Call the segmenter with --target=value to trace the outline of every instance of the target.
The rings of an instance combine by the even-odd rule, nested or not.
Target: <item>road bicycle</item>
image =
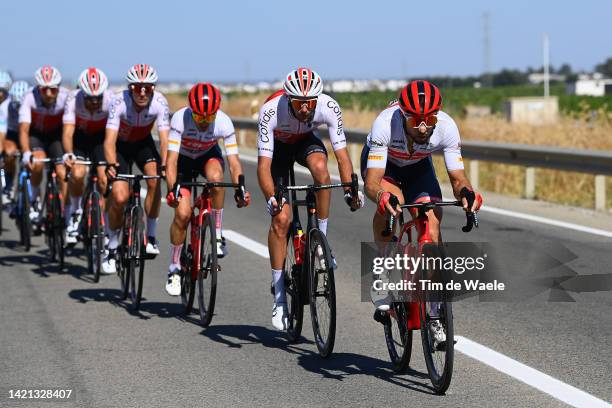
[[[98,176],[95,170],[90,169],[82,201],[83,211],[78,230],[79,237],[83,242],[87,258],[88,271],[93,277],[93,282],[98,283],[100,278],[102,258],[104,253],[104,218],[101,204],[102,196],[97,190],[96,186],[98,181]],[[75,165],[91,166],[95,162],[88,160],[76,160]],[[67,170],[66,181],[69,181],[71,174],[71,169]],[[97,167],[106,163],[104,162],[96,162]]]
[[[296,185],[293,167],[289,173],[289,186],[283,186],[281,180],[277,180],[275,195],[277,203],[282,203],[285,193],[289,193],[287,203],[292,209],[292,218],[287,237],[287,253],[283,269],[288,309],[288,321],[287,336],[292,343],[299,341],[303,324],[303,310],[305,305],[309,305],[314,336],[319,353],[324,359],[330,355],[334,347],[336,326],[336,299],[334,273],[335,263],[326,237],[318,226],[316,207],[316,192],[320,190],[350,186],[353,197],[357,197],[358,185],[357,176],[352,173],[352,181],[348,183]],[[307,207],[307,225],[305,233],[300,222],[298,207]],[[297,191],[306,191],[306,200],[297,200]],[[271,291],[274,296],[273,285]]]
[[[428,288],[417,284],[416,297],[409,301],[392,302],[389,312],[375,311],[375,319],[383,324],[388,352],[395,372],[404,372],[410,363],[413,331],[420,330],[425,360],[429,377],[437,394],[443,394],[449,387],[453,371],[454,349],[454,335],[451,293],[445,290],[433,294]],[[437,207],[452,206],[463,207],[462,201],[421,202],[412,204],[398,205],[397,198],[392,196],[391,205],[399,210],[399,234],[392,237],[390,245],[396,244],[397,251],[391,250],[393,256],[400,251],[412,258],[429,257],[445,257],[443,247],[434,243],[430,236],[427,212]],[[447,276],[444,272],[428,268],[428,263],[414,271],[404,270],[403,279],[409,280],[411,274],[416,278],[412,281],[433,279],[434,276],[445,283]],[[478,227],[478,219],[474,212],[466,212],[467,224],[461,229],[465,232],[471,231],[474,226]],[[442,327],[447,341],[438,341],[432,333],[438,324]],[[390,216],[383,235],[388,236],[392,234],[396,217]],[[403,210],[410,210],[411,221],[405,222]],[[473,197],[467,199],[471,206]]]
[[[198,173],[194,173],[191,177],[191,182],[181,182],[176,190],[180,192],[181,187],[189,188],[193,197],[192,214],[189,225],[189,229],[180,259],[181,267],[180,275],[181,289],[181,301],[184,307],[184,313],[189,314],[193,309],[196,282],[200,322],[203,327],[207,327],[211,322],[214,311],[216,297],[217,275],[220,268],[218,264],[215,221],[212,205],[211,188],[235,188],[238,196],[243,200],[246,191],[244,175],[239,175],[239,183],[211,182],[197,182]],[[197,193],[198,188],[201,188],[201,193]]]
[[[31,201],[32,195],[31,174],[28,168],[21,162],[18,174],[17,190],[15,206],[12,212],[12,216],[14,216],[20,236],[20,245],[23,245],[26,252],[29,252],[31,248],[32,226],[30,215],[30,209],[32,205]]]
[[[124,181],[128,183],[129,193],[129,198],[124,211],[123,224],[121,230],[121,240],[117,250],[117,259],[116,266],[118,276],[121,282],[121,299],[126,299],[129,294],[133,310],[138,310],[141,302],[145,259],[152,259],[146,253],[146,239],[144,219],[144,210],[141,203],[141,181],[152,179],[161,179],[161,175],[148,175],[118,174],[113,178],[109,180],[106,196],[112,191],[112,183],[119,181]]]

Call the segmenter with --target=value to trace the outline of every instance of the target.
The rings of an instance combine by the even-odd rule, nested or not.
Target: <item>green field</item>
[[[521,96],[543,96],[543,86],[535,86],[521,85],[478,89],[470,87],[441,89],[444,99],[444,110],[454,115],[462,115],[465,105],[485,105],[490,106],[493,112],[501,112],[504,100],[510,97]],[[565,84],[551,85],[551,94],[559,97],[559,108],[563,114],[578,115],[589,111],[602,109],[607,112],[612,112],[612,95],[607,95],[603,97],[596,97],[565,95]],[[368,110],[380,110],[386,106],[390,100],[396,98],[398,92],[384,91],[371,91],[358,93],[334,93],[333,95],[344,109],[354,108]]]

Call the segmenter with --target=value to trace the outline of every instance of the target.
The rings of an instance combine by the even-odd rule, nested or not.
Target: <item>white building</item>
[[[587,75],[580,75],[576,81],[567,85],[566,92],[571,95],[602,96],[606,94],[612,94],[612,79],[604,78],[600,73],[596,73],[591,76]]]

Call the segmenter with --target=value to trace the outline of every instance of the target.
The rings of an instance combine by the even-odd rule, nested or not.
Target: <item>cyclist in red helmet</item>
[[[472,207],[468,208],[466,194],[473,189],[464,172],[459,131],[453,119],[442,110],[442,97],[438,88],[430,82],[423,80],[415,80],[407,84],[401,91],[397,100],[391,103],[375,120],[361,155],[361,171],[365,186],[365,194],[378,205],[373,222],[374,239],[378,242],[388,241],[391,237],[384,237],[382,233],[386,226],[386,212],[397,214],[389,202],[394,195],[401,204],[424,201],[441,200],[442,194],[432,163],[431,154],[436,151],[442,151],[453,192],[456,198],[463,201],[465,210],[478,210],[482,203],[482,197],[477,193]],[[435,243],[440,241],[440,223],[442,216],[442,208],[428,212],[430,234]],[[387,293],[379,293],[379,298],[375,303],[381,313],[389,309],[389,298]]]
[[[172,116],[167,159],[166,179],[168,184],[167,204],[176,210],[170,230],[170,260],[166,290],[169,295],[176,296],[181,294],[180,277],[180,257],[187,228],[191,215],[190,189],[182,188],[178,191],[177,180],[189,179],[194,170],[198,172],[211,182],[222,182],[225,164],[218,140],[223,139],[232,182],[237,184],[239,176],[243,173],[238,154],[238,147],[231,118],[220,110],[221,96],[219,89],[208,83],[197,83],[190,91],[188,95],[189,106],[179,110]],[[213,188],[211,192],[216,223],[217,255],[220,259],[228,253],[222,233],[222,222],[224,198],[224,188]],[[247,192],[243,201],[235,194],[238,207],[248,206],[251,195]]]

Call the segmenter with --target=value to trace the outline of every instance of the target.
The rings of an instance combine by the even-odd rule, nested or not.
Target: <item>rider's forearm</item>
[[[162,165],[167,165],[168,147],[168,139],[169,133],[168,129],[163,131],[159,131],[160,148],[161,164]]]
[[[340,178],[342,182],[351,182],[351,176],[353,172],[353,166],[350,157],[346,148],[335,151],[336,158],[338,163],[338,167]]]
[[[228,161],[230,169],[230,172],[232,183],[238,183],[238,179],[239,175],[243,174],[241,164],[239,160],[239,156],[237,154],[235,155],[231,155],[227,156]]]
[[[69,153],[73,153],[73,137],[75,129],[75,125],[73,124],[64,124],[63,127],[62,141],[64,152]]]
[[[178,152],[169,152],[168,155],[166,165],[166,180],[168,188],[168,191],[172,191],[176,182],[177,178],[177,174]]]
[[[30,151],[29,136],[30,123],[26,123],[24,122],[19,124],[19,139],[21,147],[22,152]]]
[[[271,171],[271,159],[266,157],[262,157],[260,156],[258,160],[258,166],[257,170],[258,182],[266,200],[273,196],[275,192],[274,189],[274,182],[272,178]]]
[[[107,129],[106,131],[104,143],[104,151],[105,159],[108,164],[116,164],[116,143],[118,131],[111,129]]]
[[[469,190],[473,190],[471,184],[467,178],[465,174],[464,170],[454,170],[448,172],[450,181],[453,191],[453,193],[456,199],[460,199],[460,194],[461,190],[465,187],[469,189]]]
[[[4,152],[4,142],[6,137],[6,133],[0,132],[0,153]]]

